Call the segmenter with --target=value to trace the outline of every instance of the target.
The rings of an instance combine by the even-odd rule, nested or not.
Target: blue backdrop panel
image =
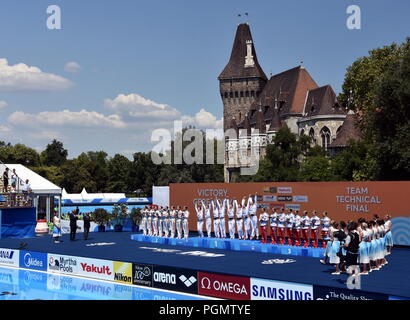
[[[222,239],[193,237],[186,239],[166,238],[145,236],[141,234],[132,234],[131,239],[136,241],[170,245],[215,249],[239,251],[251,251],[255,252],[276,254],[300,256],[319,258],[323,257],[325,250],[321,248],[307,248],[282,245],[263,244],[259,241],[243,240]]]
[[[1,238],[26,238],[35,237],[36,215],[36,208],[14,208],[12,209],[4,209],[0,210],[1,220]]]

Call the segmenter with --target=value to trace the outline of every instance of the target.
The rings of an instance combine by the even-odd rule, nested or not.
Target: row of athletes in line
[[[367,221],[363,218],[358,219],[358,222],[350,221],[346,224],[344,221],[338,222],[332,222],[329,231],[329,235],[330,239],[327,243],[325,254],[325,259],[320,262],[324,264],[329,263],[335,265],[336,270],[332,274],[337,275],[346,271],[348,266],[355,265],[359,265],[361,269],[361,274],[366,275],[375,270],[380,270],[384,265],[388,264],[386,257],[391,254],[393,246],[392,227],[391,215],[386,215],[383,220],[374,214],[374,219]]]

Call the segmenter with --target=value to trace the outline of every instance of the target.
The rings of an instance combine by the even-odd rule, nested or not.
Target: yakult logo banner
[[[236,300],[250,300],[250,278],[207,273],[202,272],[198,272],[198,294],[222,298]]]
[[[0,251],[0,265],[14,266],[19,267],[19,250],[5,249],[1,248]]]
[[[275,281],[253,278],[251,280],[251,291],[252,300],[313,300],[313,286],[311,285],[298,284],[278,281]]]
[[[78,274],[83,276],[93,278],[106,280],[113,281],[114,279],[114,270],[112,261],[95,259],[81,258],[80,257],[79,262]]]
[[[19,264],[21,268],[25,268],[30,269],[42,271],[47,271],[47,255],[46,253],[42,253],[25,251],[20,251],[20,262]]]

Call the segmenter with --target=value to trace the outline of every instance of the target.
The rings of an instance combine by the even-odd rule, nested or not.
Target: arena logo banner
[[[286,282],[251,278],[251,299],[254,300],[313,300],[313,286],[309,285]]]
[[[112,281],[114,280],[114,270],[112,261],[96,259],[84,258],[79,258],[79,267],[78,271],[79,275],[92,278],[100,279]]]
[[[117,282],[129,284],[133,284],[133,278],[132,263],[120,262],[115,261],[113,262],[114,272],[114,280]]]
[[[140,264],[133,263],[133,268],[132,272],[133,276],[133,284],[143,286],[152,287],[153,283],[153,267],[152,265]]]
[[[19,250],[17,250],[1,248],[0,251],[0,265],[12,266],[19,267]]]
[[[246,277],[232,276],[202,272],[198,272],[198,293],[202,295],[235,300],[250,300],[250,278]]]
[[[44,253],[25,251],[20,251],[20,268],[24,268],[42,271],[47,271],[47,255],[48,254]]]
[[[62,255],[48,254],[48,271],[50,272],[54,272],[73,275],[78,274],[79,264],[78,258],[76,257]]]
[[[348,300],[352,301],[375,300],[388,300],[388,295],[385,294],[368,292],[357,290],[351,290],[347,289],[330,287],[322,286],[314,286],[313,295],[315,300]]]
[[[198,294],[198,287],[197,272],[193,270],[177,268],[160,266],[153,266],[153,287],[163,289],[182,292],[189,293]]]

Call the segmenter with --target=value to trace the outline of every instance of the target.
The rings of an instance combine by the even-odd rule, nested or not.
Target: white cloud
[[[105,99],[104,102],[105,107],[113,111],[118,114],[122,114],[131,118],[148,119],[164,119],[171,120],[179,118],[182,114],[174,108],[173,108],[166,104],[161,104],[145,98],[137,94],[130,94],[128,95],[120,94],[114,99]]]
[[[75,127],[100,127],[119,128],[123,128],[127,125],[122,121],[120,116],[116,115],[104,115],[95,111],[82,110],[77,112],[66,109],[62,111],[46,111],[35,114],[30,114],[19,111],[13,112],[8,118],[8,122],[15,125],[34,126],[50,126],[52,127],[57,126],[62,127],[66,126]]]
[[[76,62],[72,61],[65,64],[64,69],[66,72],[71,73],[77,73],[81,70],[81,66]]]
[[[21,63],[14,65],[9,65],[7,59],[1,58],[0,61],[0,91],[48,91],[61,90],[69,88],[74,84],[67,79],[57,75],[43,72],[37,67],[28,65]]]
[[[8,126],[0,125],[0,132],[5,133],[10,132],[11,130]]]
[[[184,124],[192,125],[196,127],[196,128],[207,129],[221,129],[223,126],[223,119],[217,120],[216,116],[202,108],[202,109],[198,112],[192,117],[188,116],[182,116],[181,120],[182,120]]]
[[[0,110],[6,107],[7,107],[8,104],[6,104],[8,103],[4,101],[0,101]]]
[[[32,132],[29,134],[30,136],[31,137],[38,140],[45,140],[50,141],[54,139],[61,139],[62,136],[61,135],[59,132],[50,130],[43,130],[45,131],[36,132]]]

